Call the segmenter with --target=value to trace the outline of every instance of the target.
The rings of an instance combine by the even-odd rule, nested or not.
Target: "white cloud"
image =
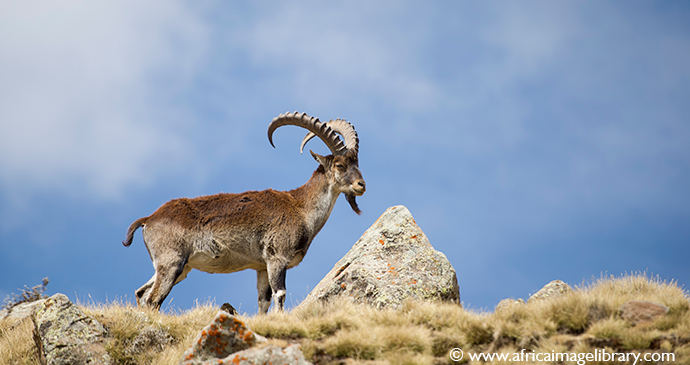
[[[519,143],[524,135],[523,121],[529,112],[518,90],[520,83],[547,69],[562,57],[563,51],[580,30],[571,8],[560,5],[546,6],[540,10],[510,5],[487,9],[465,7],[403,4],[345,4],[294,3],[262,10],[261,14],[244,29],[232,29],[235,40],[250,57],[256,67],[277,76],[269,80],[273,88],[289,94],[297,103],[329,109],[381,113],[385,118],[370,114],[376,122],[371,131],[390,144],[445,146],[451,150],[460,149],[469,153],[483,153]],[[428,130],[442,131],[439,135]]]
[[[166,168],[174,168],[171,161],[189,154],[190,148],[174,127],[175,115],[185,111],[170,105],[168,99],[181,89],[193,75],[200,56],[205,52],[206,29],[182,3],[121,1],[114,2],[62,1],[58,2],[4,2],[0,7],[0,99],[0,183],[14,202],[20,202],[30,189],[71,194],[90,194],[93,199],[108,199],[116,197],[128,186],[148,183]]]
[[[369,99],[377,97],[404,110],[427,110],[435,104],[437,90],[433,80],[422,73],[415,63],[419,58],[413,55],[421,40],[418,27],[400,27],[401,14],[408,14],[409,8],[404,4],[400,4],[401,11],[390,11],[391,4],[347,3],[324,6],[320,3],[302,2],[279,5],[265,11],[235,39],[242,44],[256,66],[274,71],[281,70],[280,82],[299,102],[316,105],[339,107],[359,99]]]

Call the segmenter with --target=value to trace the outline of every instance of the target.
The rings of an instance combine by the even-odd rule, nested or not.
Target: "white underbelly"
[[[187,265],[198,270],[210,273],[229,273],[241,271],[248,269],[261,270],[265,270],[266,267],[264,263],[256,260],[253,260],[245,256],[236,254],[226,253],[218,257],[214,257],[204,253],[199,253],[191,256],[188,260]]]

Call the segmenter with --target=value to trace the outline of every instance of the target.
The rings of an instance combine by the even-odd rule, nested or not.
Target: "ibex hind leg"
[[[257,283],[258,299],[259,313],[266,314],[271,304],[272,292],[268,277],[268,272],[265,270],[257,270]]]
[[[179,259],[174,262],[168,262],[166,266],[161,265],[156,268],[156,272],[153,284],[146,294],[144,299],[144,303],[149,306],[159,310],[163,302],[167,297],[175,284],[176,284],[183,280],[191,269],[192,268],[186,266],[186,260]]]

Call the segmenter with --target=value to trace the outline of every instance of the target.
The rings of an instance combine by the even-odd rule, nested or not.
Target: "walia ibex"
[[[365,184],[358,166],[358,136],[352,125],[347,121],[338,119],[323,123],[317,118],[296,112],[278,115],[268,126],[268,139],[273,147],[272,135],[277,128],[286,125],[295,125],[311,131],[302,140],[299,152],[312,137],[317,136],[328,146],[333,155],[323,156],[310,151],[319,166],[304,185],[288,192],[271,190],[251,191],[238,194],[224,193],[190,199],[186,198],[174,199],[164,204],[151,215],[137,220],[129,227],[124,245],[131,245],[135,231],[141,226],[144,241],[153,262],[155,273],[149,281],[136,291],[137,303],[159,309],[174,285],[182,281],[193,268],[210,273],[228,273],[251,269],[257,270],[258,305],[261,313],[267,313],[273,298],[275,311],[283,309],[286,292],[286,270],[297,265],[301,262],[314,238],[327,221],[339,195],[343,193],[354,212],[360,214],[355,197],[365,193]]]

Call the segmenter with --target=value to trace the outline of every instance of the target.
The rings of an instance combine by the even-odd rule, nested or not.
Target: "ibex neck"
[[[305,184],[298,188],[289,192],[301,203],[305,219],[312,238],[317,234],[324,225],[328,219],[337,200],[339,193],[334,191],[332,185],[326,177],[322,167],[319,167]]]

